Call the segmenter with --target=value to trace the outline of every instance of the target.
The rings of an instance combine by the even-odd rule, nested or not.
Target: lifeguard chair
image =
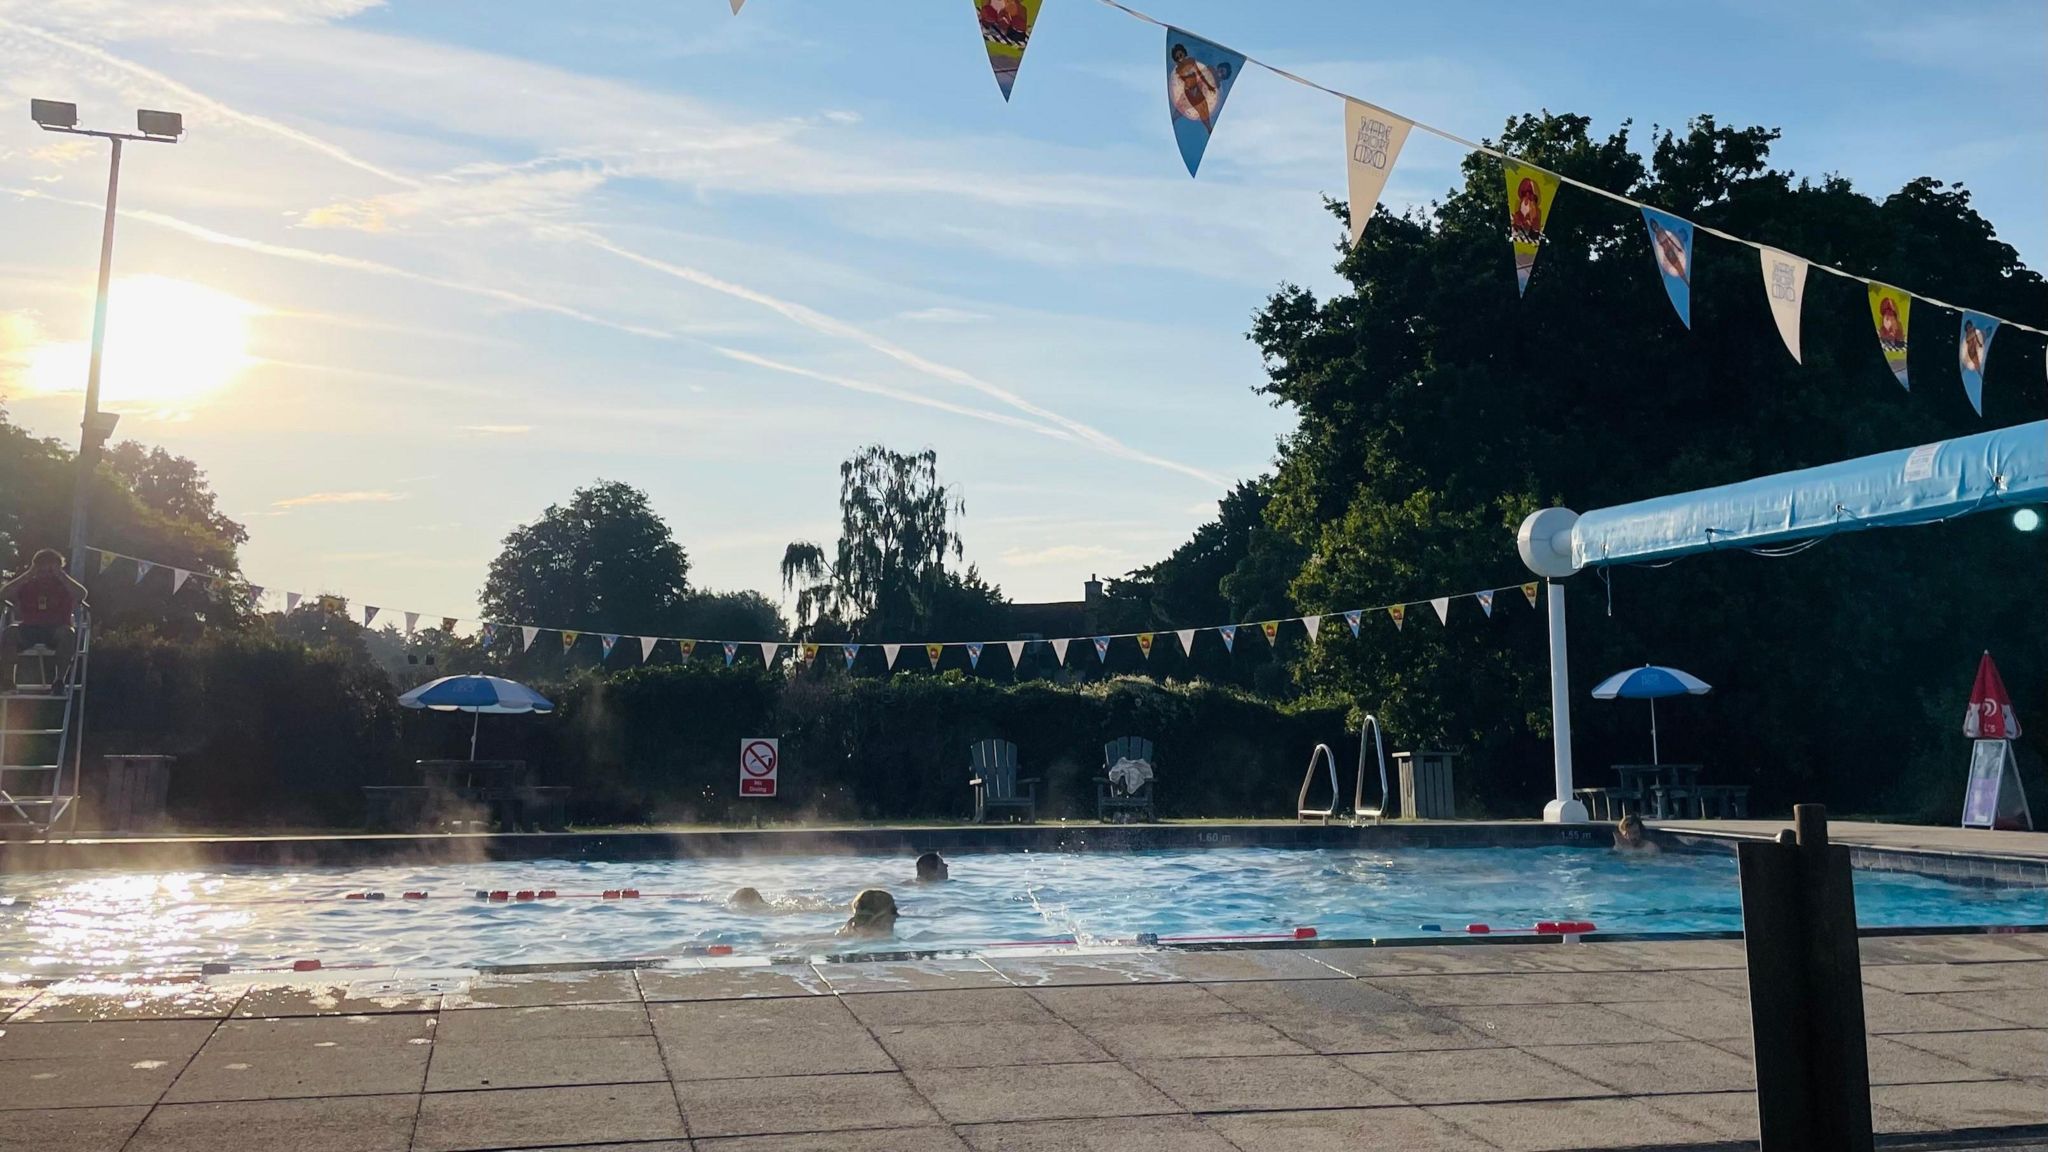
[[[74,819],[79,790],[80,742],[91,639],[90,614],[82,605],[74,617],[75,650],[67,659],[48,645],[27,646],[15,652],[14,689],[0,693],[0,832],[28,831],[45,835],[67,816]],[[13,627],[12,608],[0,613],[0,626]]]

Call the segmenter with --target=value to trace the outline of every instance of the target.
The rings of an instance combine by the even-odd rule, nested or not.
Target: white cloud
[[[1039,548],[1013,548],[1000,553],[1001,562],[1011,566],[1023,568],[1081,564],[1089,561],[1119,559],[1130,555],[1123,550],[1099,545],[1062,544]]]
[[[272,506],[279,508],[293,508],[310,506],[367,503],[390,503],[407,499],[404,494],[383,490],[319,492],[273,501]]]
[[[463,426],[463,431],[482,436],[520,436],[533,432],[533,426],[525,424],[483,424]]]
[[[921,323],[946,324],[960,324],[977,322],[990,319],[986,313],[944,306],[935,306],[921,309],[898,312],[894,318],[903,321]]]

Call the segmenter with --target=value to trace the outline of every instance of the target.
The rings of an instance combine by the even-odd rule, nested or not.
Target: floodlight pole
[[[91,486],[114,420],[100,413],[99,401],[117,209],[120,167],[124,141],[176,143],[179,136],[145,132],[123,133],[77,128],[75,123],[45,122],[38,112],[38,124],[43,130],[108,139],[111,146],[109,178],[104,214],[87,379],[75,481],[69,545],[69,564],[74,575],[83,572],[89,524]],[[174,117],[169,123],[182,132]],[[163,118],[162,113],[143,113]]]
[[[1574,797],[1571,735],[1569,669],[1563,580],[1578,569],[1572,555],[1572,530],[1578,515],[1562,507],[1541,510],[1527,518],[1517,533],[1518,552],[1527,567],[1544,580],[1550,658],[1555,798],[1544,806],[1543,819],[1551,823],[1585,823],[1589,819],[1584,804]]]

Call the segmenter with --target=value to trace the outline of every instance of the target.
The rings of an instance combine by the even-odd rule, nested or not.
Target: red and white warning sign
[[[742,741],[740,756],[740,796],[776,797],[779,766],[779,738],[750,738]]]

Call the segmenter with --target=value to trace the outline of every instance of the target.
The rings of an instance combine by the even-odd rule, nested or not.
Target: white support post
[[[1545,805],[1543,819],[1550,823],[1585,823],[1589,819],[1584,805],[1573,796],[1573,775],[1569,705],[1569,675],[1564,595],[1561,585],[1555,581],[1547,581],[1545,591],[1550,652],[1555,784],[1555,799]]]

